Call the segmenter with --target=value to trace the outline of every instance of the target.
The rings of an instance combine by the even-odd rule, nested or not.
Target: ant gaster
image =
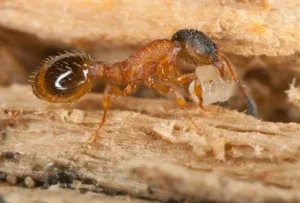
[[[178,58],[195,66],[205,65],[212,65],[216,67],[223,78],[228,71],[230,79],[234,80],[247,100],[248,108],[248,113],[256,115],[256,107],[255,102],[238,79],[228,58],[223,54],[218,52],[218,48],[212,40],[202,32],[192,29],[183,29],[178,31],[172,36],[171,40],[165,39],[156,40],[146,45],[124,61],[117,62],[109,66],[102,61],[98,60],[94,61],[89,57],[84,54],[74,53],[67,53],[51,58],[45,63],[40,68],[35,75],[32,85],[33,91],[38,98],[51,102],[62,103],[76,101],[90,90],[95,80],[109,79],[117,84],[126,84],[125,88],[121,89],[116,85],[107,84],[105,89],[102,103],[104,110],[102,118],[97,129],[88,139],[90,141],[95,141],[99,132],[106,120],[107,112],[111,105],[111,96],[123,96],[133,94],[137,89],[138,85],[143,84],[163,94],[170,92],[175,93],[177,103],[180,108],[184,109],[187,115],[194,125],[197,126],[186,110],[186,102],[183,96],[172,87],[175,85],[183,86],[195,80],[194,91],[199,100],[198,106],[203,110],[202,86],[195,73],[191,73],[181,74],[177,64]],[[228,70],[225,69],[224,62]]]

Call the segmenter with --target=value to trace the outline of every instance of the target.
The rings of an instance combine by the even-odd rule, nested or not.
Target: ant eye
[[[34,78],[32,85],[33,91],[36,96],[41,99],[52,102],[62,103],[75,101],[81,97],[89,91],[92,85],[92,78],[88,77],[90,68],[92,64],[92,60],[84,54],[72,53],[66,53],[52,58],[45,63],[37,72]]]

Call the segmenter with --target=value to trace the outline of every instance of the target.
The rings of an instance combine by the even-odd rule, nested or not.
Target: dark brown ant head
[[[90,71],[93,67],[94,61],[84,54],[74,53],[66,53],[49,59],[42,65],[35,75],[32,85],[33,91],[36,96],[41,99],[52,102],[61,103],[76,101],[90,90],[93,83],[93,77],[90,77]]]
[[[197,30],[191,29],[183,29],[178,31],[173,35],[171,40],[176,43],[180,45],[182,49],[180,54],[183,59],[185,59],[195,65],[212,64],[214,65],[219,61],[217,55],[217,47],[213,41],[207,36],[203,33]]]

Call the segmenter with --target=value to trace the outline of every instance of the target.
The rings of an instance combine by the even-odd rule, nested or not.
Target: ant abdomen
[[[63,103],[71,102],[77,100],[85,94],[91,89],[93,82],[93,78],[89,76],[89,72],[91,68],[92,64],[92,60],[84,54],[74,53],[67,53],[51,58],[45,63],[40,68],[35,75],[32,85],[33,91],[35,95],[39,98],[50,102]]]

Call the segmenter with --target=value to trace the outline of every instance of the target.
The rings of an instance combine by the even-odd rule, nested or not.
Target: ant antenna
[[[243,94],[247,101],[247,114],[257,116],[257,107],[255,102],[253,98],[251,97],[246,88],[240,81],[236,76],[236,75],[233,69],[233,66],[227,56],[221,53],[219,53],[218,56],[224,60],[227,66],[231,77],[236,83]]]

